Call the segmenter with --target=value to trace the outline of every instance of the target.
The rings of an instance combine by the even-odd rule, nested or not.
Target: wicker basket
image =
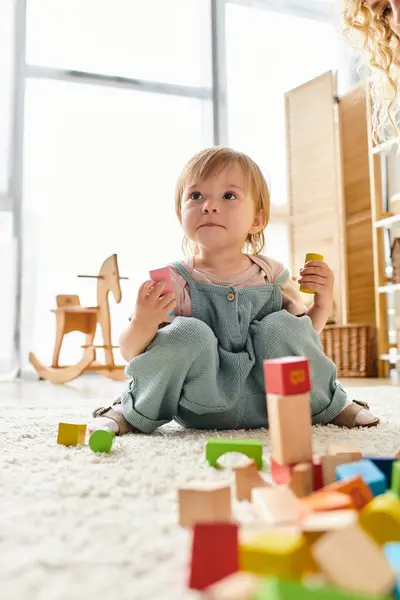
[[[391,251],[392,266],[393,268],[392,281],[395,285],[400,283],[400,238],[396,238],[393,243]]]
[[[325,354],[337,365],[338,377],[373,377],[377,375],[377,357],[376,328],[370,325],[356,324],[342,325],[327,325],[321,333],[320,337]]]

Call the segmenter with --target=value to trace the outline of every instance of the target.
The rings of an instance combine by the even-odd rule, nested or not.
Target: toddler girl
[[[262,360],[297,355],[309,358],[312,381],[311,406],[313,424],[333,424],[350,427],[378,425],[379,419],[370,413],[367,404],[348,400],[346,393],[337,380],[335,364],[323,353],[318,334],[325,325],[333,304],[333,273],[325,263],[316,261],[308,262],[301,271],[300,283],[315,292],[313,305],[306,310],[297,287],[282,264],[259,254],[264,245],[264,231],[269,219],[270,203],[268,186],[258,166],[246,155],[225,147],[214,147],[200,152],[189,161],[178,180],[176,188],[175,209],[185,235],[184,248],[191,250],[190,259],[169,265],[174,292],[162,294],[166,284],[147,281],[139,289],[135,313],[120,339],[120,349],[127,362],[126,373],[130,380],[128,388],[112,406],[95,410],[89,431],[109,427],[119,434],[135,431],[149,433],[173,419],[190,428],[217,429],[259,428],[268,426]]]

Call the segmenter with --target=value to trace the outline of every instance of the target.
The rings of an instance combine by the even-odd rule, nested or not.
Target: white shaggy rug
[[[58,421],[86,422],[92,409],[116,398],[123,385],[98,377],[84,377],[69,385],[55,387],[45,382],[0,383],[0,440],[0,573],[1,597],[13,600],[162,600],[197,599],[199,595],[186,589],[187,567],[191,535],[177,525],[176,489],[181,485],[197,479],[232,481],[232,457],[223,457],[225,469],[214,470],[205,462],[205,441],[212,433],[185,430],[171,423],[152,435],[130,435],[116,439],[110,455],[95,455],[88,446],[66,448],[56,444]],[[398,387],[382,386],[356,389],[352,396],[367,401],[383,421],[378,429],[345,431],[334,427],[313,427],[314,450],[321,453],[330,441],[354,444],[366,454],[391,455],[400,447],[400,391]],[[251,432],[223,432],[216,435],[261,438],[265,444],[264,458],[268,458],[268,431],[258,430]],[[235,515],[243,523],[252,523],[255,518],[247,502],[234,505]]]

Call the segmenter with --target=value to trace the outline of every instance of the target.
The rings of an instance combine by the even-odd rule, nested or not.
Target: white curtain
[[[14,0],[1,0],[0,5],[0,142],[0,378],[9,374],[15,366],[14,337],[15,303],[16,286],[15,241],[13,237],[13,223],[8,186],[8,179],[10,167],[10,148],[12,113],[13,71],[14,31]]]

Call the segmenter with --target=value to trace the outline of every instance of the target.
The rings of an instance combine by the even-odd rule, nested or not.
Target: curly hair
[[[346,34],[354,46],[364,51],[368,57],[368,64],[371,74],[369,85],[372,103],[372,132],[374,141],[377,145],[390,138],[398,138],[400,134],[400,39],[392,30],[386,17],[374,14],[370,8],[364,4],[364,0],[345,0],[345,8],[343,16]]]
[[[191,158],[183,169],[177,181],[175,191],[175,208],[177,216],[181,222],[182,195],[186,185],[199,182],[211,175],[219,172],[232,163],[237,163],[241,169],[245,179],[246,185],[252,197],[256,214],[262,211],[264,219],[264,229],[268,222],[270,215],[270,195],[268,185],[260,168],[252,159],[245,154],[224,146],[215,146],[201,151]],[[266,241],[263,229],[256,233],[249,233],[245,241],[243,250],[254,255],[259,254],[263,249]],[[190,256],[198,253],[198,246],[184,236],[182,248],[185,255]]]

